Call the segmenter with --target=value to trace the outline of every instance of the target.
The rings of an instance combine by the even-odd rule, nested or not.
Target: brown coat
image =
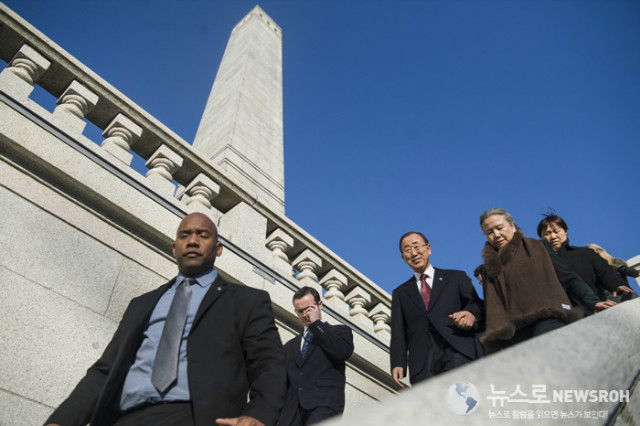
[[[483,287],[486,311],[486,333],[482,340],[486,343],[512,338],[517,330],[538,320],[553,317],[568,323],[581,318],[583,313],[578,309],[573,308],[558,279],[549,256],[544,247],[539,241],[527,238],[518,230],[511,241],[497,251],[487,242],[482,252],[487,274]]]

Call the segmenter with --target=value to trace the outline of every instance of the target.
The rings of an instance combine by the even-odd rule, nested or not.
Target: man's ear
[[[323,306],[323,302],[321,299],[318,304],[318,309],[321,310]]]
[[[219,257],[221,254],[223,250],[223,246],[221,242],[218,241],[216,244],[216,257]]]

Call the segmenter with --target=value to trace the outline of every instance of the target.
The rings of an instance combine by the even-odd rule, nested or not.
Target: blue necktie
[[[304,358],[308,349],[309,344],[312,340],[314,336],[313,332],[312,331],[308,329],[306,333],[305,333],[303,337],[304,341],[301,351],[302,358]]]

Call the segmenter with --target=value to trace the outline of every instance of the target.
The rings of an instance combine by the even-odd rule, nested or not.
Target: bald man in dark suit
[[[179,271],[178,276],[157,289],[133,299],[127,308],[119,326],[100,359],[93,365],[71,394],[47,420],[50,425],[60,425],[125,426],[199,426],[220,425],[253,426],[274,425],[284,402],[286,383],[283,348],[275,324],[268,292],[225,282],[213,268],[215,260],[222,250],[215,225],[208,217],[198,212],[184,217],[179,226],[173,248]],[[175,343],[172,362],[161,364],[159,356],[173,309],[179,293],[185,295],[182,325],[177,328]],[[154,377],[156,372],[161,376],[169,370],[175,372],[161,388]],[[160,364],[167,367],[155,368]]]

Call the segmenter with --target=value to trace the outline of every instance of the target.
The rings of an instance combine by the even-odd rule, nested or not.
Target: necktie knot
[[[309,342],[313,339],[314,335],[312,331],[309,329],[308,329],[304,336],[305,341]]]

